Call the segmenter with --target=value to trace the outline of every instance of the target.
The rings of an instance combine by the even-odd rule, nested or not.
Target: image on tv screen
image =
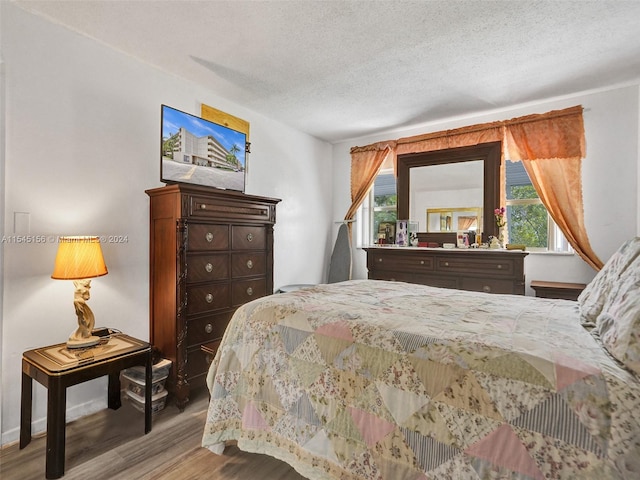
[[[244,192],[246,168],[246,135],[242,133],[162,104],[161,113],[161,181],[167,183],[188,183]]]

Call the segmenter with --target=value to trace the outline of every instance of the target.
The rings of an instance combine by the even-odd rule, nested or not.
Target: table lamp
[[[102,276],[108,273],[101,250],[99,238],[94,236],[65,236],[60,238],[53,272],[50,278],[66,280],[74,280],[75,291],[74,296],[74,305],[78,323],[78,327],[70,336],[67,342],[67,348],[81,348],[95,345],[100,342],[100,337],[91,335],[95,325],[95,319],[93,313],[86,302],[90,297],[90,278]]]

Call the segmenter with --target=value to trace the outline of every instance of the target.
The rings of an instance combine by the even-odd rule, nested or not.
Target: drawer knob
[[[489,285],[485,285],[484,287],[483,285],[483,292],[488,293],[492,292],[491,291],[491,287]]]
[[[213,233],[211,232],[207,232],[205,236],[206,241],[210,243],[213,241]]]
[[[209,323],[205,325],[205,331],[207,334],[211,334],[213,330],[213,327],[211,323]]]
[[[252,294],[253,296],[253,291],[252,287],[248,287],[246,291],[247,295],[251,296]]]
[[[378,258],[377,260],[380,264],[381,262],[382,264],[383,260],[382,258]]]
[[[205,210],[206,208],[206,204],[200,204],[200,209]]]
[[[213,269],[213,267],[211,263],[207,263],[205,266],[205,268],[206,272],[211,273]]]
[[[421,260],[420,263],[422,265],[426,264],[425,263],[424,260]]]
[[[252,242],[253,238],[254,238],[252,233],[248,233],[246,237],[247,239],[247,241]]]
[[[497,267],[497,269],[502,269],[502,265],[500,264],[498,264]]]
[[[449,265],[449,262],[445,262],[444,265],[446,267],[450,266]]]
[[[252,260],[248,260],[246,263],[246,265],[248,269],[252,269],[253,265],[253,264]]]
[[[205,297],[205,301],[208,303],[212,303],[214,298],[212,294],[211,293],[207,293]]]

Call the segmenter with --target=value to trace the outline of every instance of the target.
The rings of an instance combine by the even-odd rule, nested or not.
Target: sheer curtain
[[[581,161],[585,154],[584,130],[581,105],[567,109],[526,116],[504,121],[481,124],[378,143],[364,147],[354,147],[351,151],[352,158],[351,187],[352,204],[344,219],[351,219],[366,196],[384,159],[391,154],[395,160],[398,154],[425,152],[496,141],[503,141],[503,152],[501,164],[501,205],[505,203],[504,159],[505,143],[512,161],[522,161],[540,198],[552,217],[576,252],[597,271],[604,265],[591,248],[584,224],[581,178]]]
[[[584,223],[583,200],[581,182],[581,165],[585,152],[584,130],[582,114],[582,107],[549,113],[545,115],[534,115],[522,118],[509,125],[506,132],[509,156],[512,161],[521,160],[542,202],[571,245],[579,256],[597,271],[604,265],[591,248]]]

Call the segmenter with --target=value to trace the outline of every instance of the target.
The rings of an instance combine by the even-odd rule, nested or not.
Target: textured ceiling
[[[15,5],[66,26],[157,67],[193,81],[226,98],[331,143],[381,131],[615,85],[627,84],[640,79],[640,0],[558,1],[484,1],[480,0],[408,1],[69,1],[14,0]]]

